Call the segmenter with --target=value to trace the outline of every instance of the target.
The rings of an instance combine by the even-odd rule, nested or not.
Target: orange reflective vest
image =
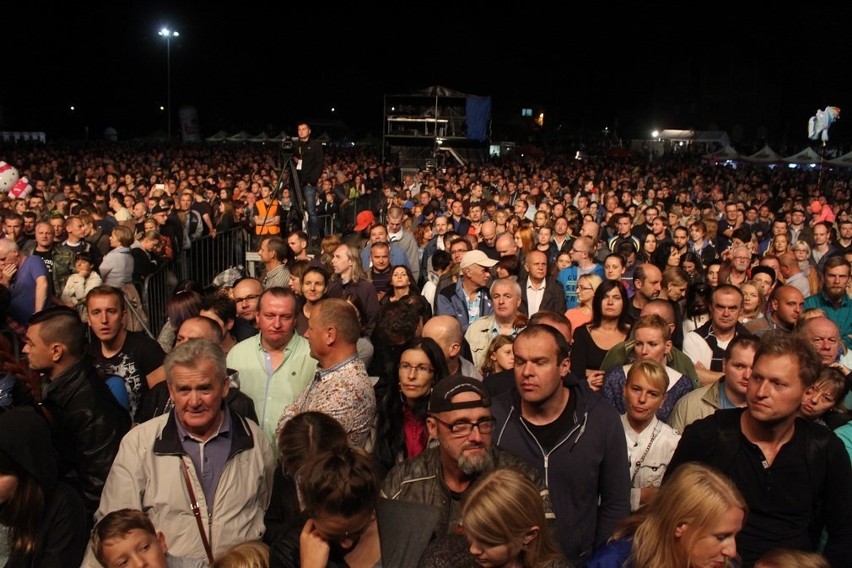
[[[279,207],[277,202],[273,201],[269,207],[269,211],[267,214],[267,205],[264,200],[258,200],[255,205],[257,209],[259,218],[272,218],[279,215],[278,211]],[[256,235],[276,235],[280,233],[280,225],[255,225],[255,231]]]

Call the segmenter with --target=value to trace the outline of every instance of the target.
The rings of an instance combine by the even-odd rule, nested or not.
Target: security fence
[[[215,237],[205,236],[193,242],[190,250],[182,251],[177,259],[161,266],[144,280],[141,292],[142,303],[147,319],[147,331],[152,337],[156,337],[167,319],[166,304],[177,284],[184,280],[190,279],[205,287],[211,284],[215,276],[227,269],[244,265],[250,242],[247,232],[242,228],[236,228],[228,232],[218,233]],[[136,317],[132,312],[128,317]]]

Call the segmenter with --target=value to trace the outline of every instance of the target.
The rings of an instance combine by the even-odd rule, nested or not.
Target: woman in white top
[[[628,372],[624,392],[627,410],[621,417],[626,439],[631,481],[631,511],[635,511],[641,506],[649,502],[656,494],[661,483],[667,466],[679,442],[680,434],[656,417],[656,413],[665,399],[670,377],[665,368],[654,360],[642,360],[633,364]]]

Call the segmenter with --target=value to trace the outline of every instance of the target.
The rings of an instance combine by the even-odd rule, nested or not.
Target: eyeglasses
[[[406,374],[410,373],[412,369],[416,370],[417,374],[423,375],[432,373],[435,371],[432,367],[424,365],[419,365],[415,366],[410,364],[406,362],[402,362],[399,366],[399,371]]]
[[[575,288],[579,291],[592,291],[594,290],[593,287],[589,286],[578,286]]]
[[[261,296],[258,294],[252,294],[239,298],[234,298],[234,303],[239,303],[247,301],[253,301],[259,298]]]
[[[493,431],[496,421],[494,418],[483,418],[476,422],[462,421],[458,421],[451,424],[444,421],[433,415],[432,418],[449,429],[452,435],[456,437],[468,437],[472,432],[474,427],[478,428],[480,434],[488,434]]]

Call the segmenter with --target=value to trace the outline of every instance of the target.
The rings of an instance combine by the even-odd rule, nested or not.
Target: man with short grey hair
[[[264,514],[269,505],[276,462],[270,442],[256,424],[232,411],[223,403],[229,388],[224,352],[219,345],[203,339],[193,339],[176,346],[166,357],[164,364],[170,395],[175,407],[168,413],[136,426],[123,439],[107,479],[95,518],[96,522],[112,511],[124,508],[142,509],[166,538],[172,554],[211,561],[237,543],[260,538],[265,533]],[[89,552],[84,566],[99,566]],[[191,519],[190,510],[194,513],[197,524]]]
[[[494,281],[490,290],[494,312],[490,315],[478,319],[470,325],[465,333],[465,338],[470,348],[473,362],[476,368],[481,368],[491,341],[499,335],[507,335],[513,337],[524,327],[525,318],[523,318],[520,308],[522,302],[520,285],[513,278],[503,278]]]

